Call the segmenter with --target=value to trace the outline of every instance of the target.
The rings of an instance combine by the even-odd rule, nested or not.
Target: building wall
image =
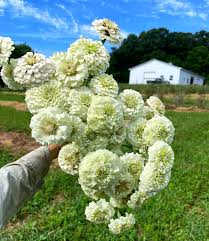
[[[154,60],[134,68],[133,67],[130,71],[129,83],[132,84],[147,84],[147,80],[143,77],[151,76],[155,76],[155,78],[159,78],[162,76],[164,76],[164,80],[168,81],[172,84],[179,84],[180,68],[179,68],[175,66],[169,65],[160,61]],[[172,75],[174,79],[170,80],[170,78]]]
[[[180,75],[180,84],[187,85],[192,84],[191,81],[192,76],[193,78],[193,84],[202,85],[203,85],[204,79],[196,75],[194,75],[191,73],[184,71],[186,70],[181,70]]]

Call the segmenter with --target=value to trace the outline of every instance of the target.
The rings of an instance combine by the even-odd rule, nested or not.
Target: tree
[[[186,63],[187,68],[188,68],[197,73],[206,77],[206,82],[208,82],[209,80],[209,50],[207,47],[203,46],[199,46],[197,47],[196,47],[189,52],[187,56]]]
[[[119,48],[115,48],[112,50],[109,71],[111,71],[118,82],[128,82],[129,71],[127,70],[131,67],[144,62],[153,58],[156,58],[166,62],[171,62],[176,65],[183,67],[198,73],[209,79],[209,67],[207,63],[209,63],[208,55],[209,47],[209,32],[203,31],[198,32],[193,34],[194,33],[171,32],[167,29],[163,28],[153,29],[143,32],[138,36],[131,34],[124,40]]]
[[[25,43],[23,44],[15,44],[14,46],[15,48],[13,52],[12,53],[11,58],[12,58],[16,59],[21,57],[27,53],[28,52],[33,52],[33,50],[30,46]]]

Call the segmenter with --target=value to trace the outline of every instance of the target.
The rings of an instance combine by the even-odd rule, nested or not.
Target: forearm
[[[40,186],[44,176],[45,176],[48,171],[50,164],[51,160],[49,150],[47,147],[41,147],[30,153],[16,161],[7,165],[0,169],[0,228],[7,222],[10,217],[16,213],[25,201],[32,197],[37,190]]]

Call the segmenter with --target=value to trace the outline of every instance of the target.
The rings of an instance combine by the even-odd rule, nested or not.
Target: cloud
[[[31,17],[36,19],[42,22],[50,25],[58,29],[67,29],[68,27],[68,25],[65,20],[59,17],[53,16],[46,10],[43,10],[32,6],[23,0],[0,0],[0,9],[7,9],[5,8],[11,9],[14,13],[16,17]]]
[[[80,31],[81,35],[83,35],[89,37],[98,37],[98,35],[94,29],[93,29],[91,25],[87,25],[83,24],[85,25],[80,25]]]
[[[34,18],[56,29],[56,30],[51,29],[45,32],[39,31],[35,34],[32,33],[27,36],[33,38],[40,37],[43,39],[50,39],[48,38],[57,39],[63,39],[66,37],[61,37],[66,35],[74,38],[80,35],[84,35],[88,37],[95,37],[96,33],[92,29],[90,25],[83,24],[79,24],[73,15],[71,11],[62,4],[56,4],[56,7],[60,8],[65,14],[68,18],[67,19],[62,17],[54,16],[52,15],[46,10],[41,9],[28,4],[25,0],[0,0],[0,16],[4,14],[5,10],[7,9],[13,12],[13,16],[18,17],[29,17]]]
[[[72,24],[72,33],[79,35],[83,35],[87,37],[96,37],[97,35],[96,33],[91,26],[92,25],[83,24],[79,24],[75,18],[74,17],[72,13],[69,9],[65,9],[67,8],[63,5],[61,4],[56,4],[56,6],[63,10],[68,15],[70,16]]]
[[[70,16],[72,24],[73,30],[73,32],[76,32],[74,33],[78,32],[78,24],[73,15],[72,12],[63,5],[61,4],[56,4],[57,8],[58,7],[68,14],[68,16]]]
[[[157,8],[161,13],[165,13],[169,15],[178,16],[179,16],[198,17],[204,20],[205,20],[208,18],[208,14],[206,10],[207,9],[203,9],[199,6],[194,6],[192,3],[187,0],[156,0],[156,4]],[[209,0],[208,1],[209,3]]]

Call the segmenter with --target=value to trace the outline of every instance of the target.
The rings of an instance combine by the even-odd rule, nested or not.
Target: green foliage
[[[0,106],[0,129],[3,129],[9,131],[13,130],[17,130],[20,132],[25,132],[29,134],[30,133],[30,129],[29,125],[31,117],[31,115],[29,112],[23,111],[17,111],[15,108],[9,107]]]
[[[4,150],[1,150],[0,148],[0,168],[5,165],[14,160],[14,158],[8,151]]]
[[[35,241],[48,240],[54,241],[58,240],[83,241],[81,240],[90,241],[133,241],[137,240],[158,241],[164,240],[169,241],[204,240],[208,240],[209,234],[209,184],[208,180],[209,172],[209,120],[208,113],[179,113],[169,112],[168,116],[173,122],[176,129],[176,134],[173,146],[175,153],[175,162],[172,171],[172,177],[169,186],[161,193],[146,202],[141,209],[137,210],[136,215],[137,223],[134,229],[118,236],[110,234],[105,225],[94,225],[85,220],[84,210],[89,201],[82,191],[77,181],[77,178],[66,174],[59,169],[51,169],[45,180],[44,184],[40,191],[27,203],[13,219],[10,229],[3,230],[0,235],[0,240],[11,240],[15,241],[26,240],[31,240]],[[0,152],[0,166],[15,159],[8,153]],[[17,122],[17,114],[22,121],[30,117],[25,115],[25,112],[16,113],[15,118]],[[27,120],[22,127],[20,122],[16,123],[16,128],[21,129],[27,129],[28,124]],[[1,124],[2,122],[2,112],[5,118],[5,122],[12,119],[4,115],[4,109],[0,109]],[[15,227],[16,222],[22,223]]]
[[[152,29],[148,31],[143,32],[138,36],[131,34],[125,39],[119,48],[114,48],[112,49],[110,65],[109,72],[112,73],[118,82],[123,83],[128,82],[129,71],[128,70],[129,68],[144,62],[153,58],[157,58],[166,62],[171,62],[176,65],[186,68],[206,77],[209,80],[209,37],[209,32],[203,31],[198,32],[193,34],[194,33],[171,32],[163,27],[158,29]]]
[[[28,52],[33,52],[33,50],[30,46],[25,43],[21,44],[15,44],[14,46],[15,48],[10,57],[11,58],[12,58],[16,59],[21,57],[27,53]]]
[[[11,92],[12,93],[4,92],[0,92],[0,101],[12,101],[25,102],[25,98],[24,94],[15,94]]]

